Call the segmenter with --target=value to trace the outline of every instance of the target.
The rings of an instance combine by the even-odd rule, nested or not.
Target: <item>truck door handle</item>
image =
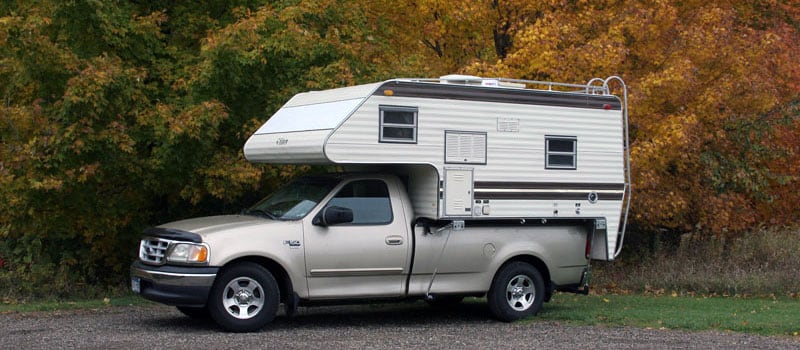
[[[395,235],[390,236],[386,237],[385,242],[388,245],[399,245],[403,244],[403,240],[401,236]]]

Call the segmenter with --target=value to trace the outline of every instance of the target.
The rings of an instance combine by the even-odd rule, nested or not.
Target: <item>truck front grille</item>
[[[140,244],[139,259],[145,263],[155,265],[163,265],[165,262],[165,255],[171,241],[157,238],[152,238],[148,237],[143,239]]]

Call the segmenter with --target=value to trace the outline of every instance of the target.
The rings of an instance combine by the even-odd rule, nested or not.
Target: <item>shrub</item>
[[[641,253],[648,251],[640,246],[625,247],[620,261],[596,264],[594,285],[602,291],[657,293],[671,292],[728,295],[796,295],[800,290],[800,261],[797,257],[800,250],[800,229],[794,228],[759,229],[731,238],[692,234],[683,234],[676,245],[661,245],[648,254]]]

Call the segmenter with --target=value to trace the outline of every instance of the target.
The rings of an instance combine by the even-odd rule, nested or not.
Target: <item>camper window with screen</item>
[[[380,136],[379,141],[389,143],[417,143],[417,120],[418,112],[416,107],[380,106]]]
[[[545,136],[545,162],[546,160],[545,169],[568,169],[573,170],[577,168],[577,137],[553,136]]]

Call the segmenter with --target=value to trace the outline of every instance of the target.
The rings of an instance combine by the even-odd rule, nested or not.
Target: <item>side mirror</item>
[[[331,206],[323,209],[312,221],[312,225],[323,226],[328,226],[340,224],[345,223],[349,223],[353,221],[353,213],[352,209],[343,207],[335,206]]]

